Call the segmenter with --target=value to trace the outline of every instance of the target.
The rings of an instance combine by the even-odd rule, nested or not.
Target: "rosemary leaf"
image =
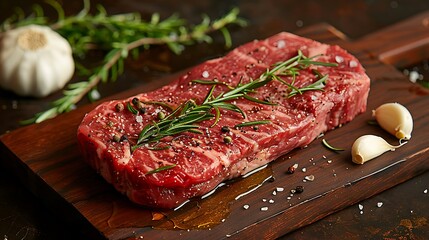
[[[130,102],[127,103],[127,108],[132,114],[137,115],[139,111],[132,106]]]
[[[173,109],[174,111],[174,108],[168,104],[163,102],[155,101],[146,101],[142,103],[146,104],[157,105],[163,107],[164,107],[172,111]]]
[[[200,84],[205,85],[222,85],[226,86],[230,89],[233,89],[233,87],[232,87],[227,84],[223,82],[212,81],[208,80],[202,80],[198,79],[196,80],[192,80],[191,82]]]
[[[147,172],[146,171],[145,175],[148,175],[156,173],[167,170],[173,168],[177,166],[176,164],[171,164],[173,165],[166,165],[155,169]]]
[[[261,120],[259,121],[253,121],[245,122],[235,125],[235,127],[244,127],[257,125],[268,124],[272,122],[269,120]]]
[[[213,127],[217,124],[220,119],[221,111],[220,113],[219,107],[215,106],[217,107],[213,107],[215,111],[216,115],[215,113],[215,118],[214,123],[210,126]]]
[[[343,151],[345,150],[341,148],[337,148],[332,146],[324,139],[322,139],[322,144],[327,148],[333,151]]]
[[[246,95],[242,96],[246,99],[250,101],[266,105],[278,105],[275,103],[270,102],[257,99],[252,97],[247,94]]]

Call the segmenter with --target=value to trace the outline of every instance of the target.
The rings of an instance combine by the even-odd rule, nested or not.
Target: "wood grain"
[[[160,230],[144,226],[158,224],[152,220],[152,210],[134,205],[118,193],[91,169],[84,162],[77,149],[76,130],[85,113],[94,108],[96,104],[86,105],[74,111],[37,125],[27,126],[1,136],[1,154],[7,156],[5,165],[17,174],[32,192],[85,233],[92,238],[109,239],[143,238],[158,239],[220,239],[224,238],[241,239],[245,237],[270,239],[280,236],[396,185],[428,170],[429,133],[429,97],[427,91],[412,84],[392,66],[381,62],[399,65],[408,57],[415,60],[419,57],[413,54],[426,47],[428,33],[420,29],[428,27],[420,23],[429,15],[429,12],[357,41],[351,42],[342,34],[329,25],[323,24],[303,29],[299,34],[327,43],[336,44],[345,47],[358,57],[365,67],[372,81],[368,105],[369,111],[386,102],[399,102],[407,107],[413,115],[415,128],[411,141],[396,151],[387,153],[376,159],[361,166],[351,163],[349,150],[339,153],[332,152],[323,147],[318,138],[305,149],[293,151],[269,165],[276,181],[267,183],[254,192],[228,204],[230,213],[222,223],[207,230]],[[354,139],[364,134],[375,134],[383,137],[394,144],[396,140],[376,126],[368,125],[367,120],[371,119],[371,112],[367,111],[348,124],[326,134],[324,138],[333,145],[350,149]],[[171,75],[157,82],[119,94],[113,98],[127,97],[139,92],[156,88],[171,81],[175,76]],[[297,162],[300,168],[306,167],[306,172],[299,171],[291,175],[285,174],[287,168]],[[289,190],[303,184],[305,191],[288,199]],[[399,39],[398,44],[380,44],[380,35],[384,41]],[[305,175],[315,175],[314,182],[303,182]],[[272,195],[276,187],[283,187],[285,191]],[[228,188],[233,189],[240,185],[239,181],[229,184]],[[268,211],[259,211],[263,206],[269,206]],[[410,35],[411,28],[416,28],[416,34]],[[273,205],[262,200],[274,200]],[[249,210],[242,209],[245,204],[250,206]],[[221,195],[229,191],[220,191],[215,194]],[[398,48],[405,49],[404,51],[392,51]]]

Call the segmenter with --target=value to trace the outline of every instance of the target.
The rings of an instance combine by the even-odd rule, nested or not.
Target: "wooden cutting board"
[[[429,57],[429,11],[413,18],[356,41],[350,41],[340,32],[328,25],[322,24],[300,30],[298,34],[326,43],[340,45],[359,58],[371,79],[371,87],[367,112],[360,115],[350,123],[327,133],[304,149],[295,150],[279,159],[257,174],[228,183],[206,199],[186,205],[177,211],[163,211],[137,206],[118,193],[89,167],[84,162],[77,148],[76,129],[85,113],[94,108],[95,104],[88,105],[43,123],[21,128],[0,137],[0,151],[5,160],[4,164],[20,178],[30,190],[67,221],[92,238],[109,239],[220,239],[224,238],[237,239],[248,237],[253,239],[274,238],[311,223],[332,213],[363,200],[428,170],[429,166],[429,91],[413,84],[393,66],[405,66]],[[383,137],[393,144],[398,142],[378,127],[367,123],[371,118],[371,110],[386,102],[398,102],[406,106],[414,116],[414,130],[412,139],[404,146],[363,165],[356,165],[351,162],[350,148],[356,138],[365,134],[375,134]],[[157,85],[144,86],[119,94],[113,98],[127,97],[148,89],[153,89],[171,81],[175,75],[158,80]],[[200,226],[199,230],[169,229],[173,220],[178,227],[183,222],[189,223],[195,220]],[[332,145],[345,148],[345,151],[337,153],[327,150],[321,143],[322,137]],[[275,180],[266,182],[252,192],[236,200],[236,196],[253,188],[248,188],[267,178]],[[304,193],[290,195],[290,190],[299,185],[304,186]],[[300,166],[294,174],[286,174],[287,168],[296,163]],[[314,181],[302,181],[309,175],[314,175]],[[161,220],[152,220],[161,216]],[[207,222],[209,218],[214,222]]]

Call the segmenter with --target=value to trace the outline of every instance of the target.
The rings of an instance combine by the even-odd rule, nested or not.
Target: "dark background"
[[[146,18],[156,11],[164,18],[176,13],[193,23],[198,23],[203,12],[214,18],[219,17],[235,6],[240,8],[242,17],[248,20],[249,25],[244,28],[234,27],[230,28],[234,46],[259,38],[264,38],[281,31],[294,31],[313,24],[324,22],[331,24],[352,39],[356,39],[417,14],[429,10],[429,0],[396,1],[376,0],[334,1],[314,1],[306,0],[294,1],[254,0],[217,1],[189,0],[184,1],[164,0],[148,1],[126,0],[121,1],[107,0],[103,1],[91,1],[92,6],[99,2],[106,8],[108,13],[139,12]],[[363,213],[360,212],[359,205],[355,205],[327,217],[311,225],[298,230],[284,237],[288,239],[429,239],[429,194],[423,194],[424,190],[429,188],[429,172],[359,203],[363,206]],[[46,206],[21,185],[13,174],[1,166],[0,171],[0,238],[9,239],[83,239],[78,230],[67,223],[67,216],[56,215],[55,210]],[[214,43],[210,45],[204,44],[188,47],[181,56],[173,55],[163,48],[155,48],[142,54],[138,61],[128,61],[125,74],[115,83],[103,85],[99,89],[103,98],[150,81],[155,81],[160,77],[185,69],[205,60],[222,55],[229,50],[224,48],[221,36],[214,33]],[[49,107],[49,102],[61,96],[59,92],[43,99],[24,98],[0,89],[0,134],[20,127],[18,121],[32,117],[34,113],[41,111]],[[40,3],[46,10],[46,15],[55,17],[54,11],[42,1],[17,0],[0,2],[0,22],[11,15],[16,7],[20,7],[28,13],[33,3]],[[67,15],[76,14],[83,6],[82,1],[63,1],[62,3]],[[382,203],[382,207],[377,207],[377,203]],[[425,72],[422,66],[418,71]]]

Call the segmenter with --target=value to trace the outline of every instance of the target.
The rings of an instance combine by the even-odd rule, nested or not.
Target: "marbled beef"
[[[120,192],[127,195],[132,201],[142,205],[165,208],[172,208],[193,197],[200,196],[210,191],[223,181],[246,173],[277,158],[293,149],[306,146],[320,134],[352,120],[358,114],[365,111],[370,82],[363,68],[357,59],[339,47],[324,44],[288,33],[281,33],[264,40],[251,42],[235,49],[224,57],[202,63],[168,85],[152,92],[144,93],[122,100],[117,100],[103,103],[87,114],[78,129],[78,143],[86,161]],[[219,122],[212,127],[213,119],[200,123],[201,134],[188,132],[164,138],[160,142],[171,147],[163,150],[155,150],[143,146],[131,152],[130,146],[134,145],[140,132],[146,124],[157,121],[157,114],[161,111],[167,114],[172,110],[156,104],[145,104],[145,113],[133,114],[127,110],[118,111],[115,106],[120,102],[124,107],[134,98],[138,98],[141,102],[156,101],[175,107],[192,98],[200,104],[212,86],[190,82],[197,79],[221,81],[233,86],[256,79],[278,62],[283,61],[297,55],[299,49],[306,56],[316,56],[317,61],[338,63],[338,67],[313,66],[300,72],[293,84],[298,87],[306,86],[317,80],[313,69],[329,77],[323,91],[310,91],[288,98],[287,94],[290,89],[279,81],[272,81],[251,94],[253,97],[277,103],[275,106],[265,105],[244,99],[235,100],[231,102],[239,107],[248,115],[246,121],[263,120],[271,120],[270,124],[259,125],[257,129],[252,127],[234,128],[236,124],[243,122],[243,116],[237,112],[222,110]],[[153,174],[145,174],[161,166],[176,166]],[[228,90],[225,86],[216,87],[215,95]],[[231,143],[224,143],[225,136],[230,136]],[[221,131],[224,126],[229,127],[229,131]]]

